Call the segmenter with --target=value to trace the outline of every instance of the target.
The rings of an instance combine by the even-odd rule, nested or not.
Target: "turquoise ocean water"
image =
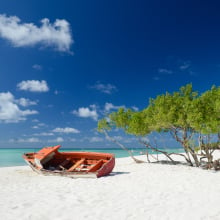
[[[40,150],[40,149],[27,148],[19,149],[20,148],[6,149],[7,148],[1,149],[0,147],[0,167],[19,166],[27,165],[26,164],[22,157],[23,154],[29,152],[36,152]],[[129,155],[127,152],[121,149],[109,148],[105,148],[99,149],[101,148],[93,149],[78,149],[74,148],[74,149],[69,148],[67,149],[63,148],[59,150],[60,152],[65,151],[87,151],[92,152],[90,151],[97,152],[106,152],[115,154],[116,158],[128,157]],[[133,155],[140,155],[144,153],[146,149],[142,148],[137,148],[133,149],[129,149],[132,151]],[[180,149],[176,149],[174,150],[171,151],[179,152],[182,150]]]

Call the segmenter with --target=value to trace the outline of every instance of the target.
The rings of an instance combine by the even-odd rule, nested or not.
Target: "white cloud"
[[[0,122],[4,122],[8,123],[17,122],[24,120],[26,120],[26,117],[29,115],[38,114],[38,112],[34,110],[28,110],[30,109],[22,110],[20,109],[16,102],[18,101],[14,98],[14,96],[9,92],[5,93],[0,93]]]
[[[49,91],[49,88],[46,81],[44,80],[41,81],[37,80],[26,80],[28,81],[23,81],[17,84],[18,89],[32,92],[45,92]]]
[[[102,142],[103,140],[103,138],[99,137],[92,137],[92,139],[91,137],[89,141],[93,143],[94,142]]]
[[[34,129],[37,129],[41,127],[46,127],[47,125],[43,123],[39,123],[36,125],[31,127]]]
[[[48,140],[48,142],[57,143],[58,142],[59,143],[60,142],[64,142],[64,139],[61,137],[57,137],[56,139]]]
[[[94,85],[92,86],[90,86],[90,88],[95,89],[103,93],[110,94],[111,94],[116,91],[117,91],[117,90],[116,86],[115,86],[111,84],[105,84],[98,82]]]
[[[105,111],[109,112],[111,110],[116,110],[120,108],[125,108],[125,106],[124,105],[120,106],[116,106],[111,103],[105,103],[105,108],[104,106],[105,110]]]
[[[59,137],[55,140],[58,142],[63,142],[65,140],[61,137]]]
[[[32,101],[28,99],[24,98],[20,98],[20,99],[15,100],[16,103],[24,107],[26,107],[32,105],[37,105],[37,102],[36,101]]]
[[[41,141],[37,138],[35,138],[31,137],[31,138],[24,139],[20,138],[16,139],[11,139],[10,142],[23,143],[36,143]]]
[[[137,138],[132,138],[124,136],[116,135],[118,136],[112,136],[112,139],[111,138],[107,137],[105,138],[108,140],[113,141],[111,140],[113,139],[119,142],[124,143],[128,143],[126,144],[138,141],[135,139]]]
[[[58,128],[60,127],[56,128],[52,131],[54,132],[61,133],[67,133],[65,134],[72,133],[80,133],[80,131],[74,128],[67,127],[65,128]]]
[[[41,132],[43,133],[35,134],[33,135],[35,136],[51,136],[55,135],[51,132]]]
[[[87,107],[82,107],[77,110],[77,111],[75,110],[72,112],[73,114],[78,116],[79,117],[88,118],[92,118],[93,120],[97,120],[98,118],[98,114],[95,108],[93,107],[95,106],[91,107],[94,108],[91,110]]]
[[[38,123],[38,126],[42,127],[47,125],[44,123]]]
[[[42,66],[38,64],[34,64],[32,67],[33,69],[38,70],[42,70]]]
[[[76,142],[78,140],[74,138],[70,138],[69,141],[72,142]]]
[[[189,61],[183,61],[179,68],[181,68],[179,69],[183,71],[189,69],[191,66],[191,62]]]
[[[89,107],[95,110],[97,109],[97,106],[95,104],[91,104],[90,106],[89,104]]]
[[[166,74],[173,74],[173,71],[171,70],[166,69],[162,68],[161,67],[158,71],[159,73]]]
[[[57,90],[55,90],[54,93],[56,95],[60,94],[61,92]]]
[[[114,139],[118,141],[122,141],[123,139],[123,137],[118,135],[119,136],[113,136],[113,140]]]
[[[149,138],[145,137],[142,137],[140,140],[143,142],[147,142],[148,143],[149,142]]]
[[[32,126],[33,129],[38,129],[40,127],[36,126]]]
[[[21,23],[21,19],[16,16],[7,16],[3,14],[0,14],[0,36],[5,39],[9,40],[15,47],[23,47],[28,46],[41,45],[45,47],[51,47],[59,51],[65,52],[69,52],[71,44],[73,42],[70,29],[70,25],[66,20],[62,19],[56,19],[54,23],[50,23],[49,19],[45,18],[41,20],[41,26],[39,27],[32,23]]]
[[[39,122],[39,120],[37,119],[33,119],[32,122]]]
[[[139,108],[135,106],[132,106],[132,109],[135,111],[139,111]]]
[[[187,60],[189,61],[185,60],[187,61],[179,61],[180,63],[178,69],[179,67],[179,71],[180,70],[187,73],[192,76],[198,76],[198,75],[197,73],[193,71],[193,67],[191,61]]]

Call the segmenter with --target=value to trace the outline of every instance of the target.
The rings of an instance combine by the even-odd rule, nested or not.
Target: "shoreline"
[[[20,148],[15,148],[17,149],[0,149],[0,167],[21,166],[26,165],[26,164],[22,157],[23,153],[26,152],[34,152],[33,149],[30,148],[25,150]],[[68,151],[84,151],[101,152],[114,153],[116,158],[120,158],[129,157],[129,155],[125,150],[118,148],[113,149],[115,150],[108,148],[104,149],[100,149],[97,151],[98,149],[88,149],[83,150],[78,148],[78,150],[76,149],[68,149]],[[141,154],[139,153],[144,152],[144,149],[143,148],[137,148],[132,150],[135,156],[140,156]],[[61,148],[60,152],[64,151],[67,151],[67,148]]]
[[[220,199],[220,173],[212,170],[204,170],[197,168],[184,165],[174,165],[154,163],[150,163],[135,164],[130,157],[125,158],[116,158],[116,165],[112,173],[108,176],[95,179],[73,179],[65,177],[47,176],[43,176],[33,172],[28,166],[0,167],[0,182],[1,186],[0,193],[1,198],[0,203],[0,208],[1,218],[5,220],[17,219],[28,220],[26,219],[37,220],[43,219],[48,220],[57,219],[68,220],[74,217],[78,220],[89,219],[116,219],[125,220],[129,219],[150,220],[170,219],[168,220],[203,219],[220,219],[220,211],[219,207]],[[139,159],[144,156],[138,156]]]

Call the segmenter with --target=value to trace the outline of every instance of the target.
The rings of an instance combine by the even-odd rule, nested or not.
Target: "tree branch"
[[[148,148],[149,148],[154,151],[157,152],[159,152],[163,154],[174,164],[176,164],[176,162],[171,158],[167,152],[160,150],[152,146],[145,142],[141,141],[139,142],[143,144]]]
[[[124,145],[120,143],[116,140],[108,135],[107,131],[104,129],[103,130],[103,131],[107,139],[108,139],[120,146],[123,150],[127,151],[131,158],[137,163],[145,163],[145,161],[140,160],[134,157],[131,151],[124,146]]]

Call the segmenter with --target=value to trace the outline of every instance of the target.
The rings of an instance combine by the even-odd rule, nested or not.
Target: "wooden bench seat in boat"
[[[97,170],[101,167],[103,163],[103,159],[100,159],[99,161],[88,169],[88,172],[93,172]]]
[[[70,172],[73,171],[79,166],[84,163],[86,159],[84,158],[83,158],[77,162],[71,167],[67,170]]]

